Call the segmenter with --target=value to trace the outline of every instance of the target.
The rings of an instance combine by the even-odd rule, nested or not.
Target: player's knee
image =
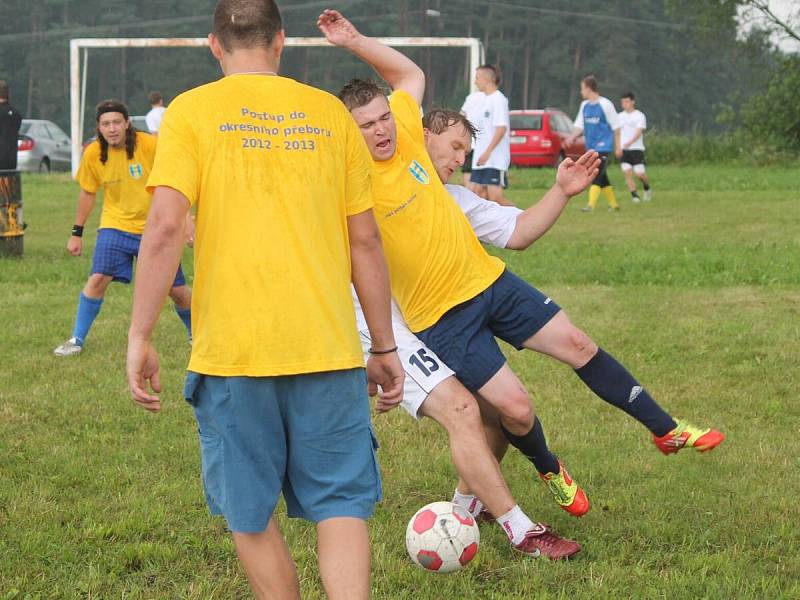
[[[443,410],[439,411],[438,420],[443,427],[451,434],[464,434],[468,432],[473,433],[479,431],[482,427],[480,412],[477,402],[473,397],[467,394],[459,394],[449,399]]]
[[[534,412],[527,394],[523,392],[518,392],[508,397],[506,403],[501,407],[499,407],[499,411],[504,420],[511,421],[521,429],[528,430],[533,425],[534,419]]]
[[[571,325],[567,337],[568,342],[570,349],[570,354],[574,355],[576,363],[584,364],[596,354],[597,350],[597,346],[589,336],[581,330]]]

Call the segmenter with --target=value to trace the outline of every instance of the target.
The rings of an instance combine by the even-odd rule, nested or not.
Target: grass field
[[[483,525],[481,549],[472,566],[457,575],[437,576],[418,569],[405,556],[404,533],[407,520],[422,503],[451,497],[455,481],[444,437],[432,422],[415,423],[399,410],[376,418],[386,497],[371,524],[375,599],[557,598],[800,598],[800,480],[797,469],[800,446],[800,375],[800,171],[796,169],[653,167],[655,198],[651,204],[632,205],[617,170],[611,172],[624,210],[583,214],[578,210],[585,198],[575,199],[551,233],[525,253],[500,252],[512,269],[552,296],[598,343],[621,359],[674,415],[723,428],[729,439],[713,453],[665,457],[656,451],[643,427],[591,395],[569,369],[532,353],[508,352],[510,362],[532,391],[550,443],[588,493],[594,509],[577,521],[556,506],[527,463],[512,451],[502,465],[515,495],[527,513],[584,544],[576,560],[561,564],[516,555],[497,526]],[[124,374],[125,338],[131,305],[131,289],[113,285],[81,357],[56,359],[51,350],[70,335],[78,292],[88,272],[95,235],[88,226],[85,256],[71,259],[64,249],[73,219],[77,187],[63,175],[25,178],[25,258],[0,260],[0,600],[31,598],[249,598],[248,588],[222,521],[208,517],[199,480],[199,456],[193,415],[181,398],[182,378],[189,351],[180,322],[170,307],[164,311],[155,340],[161,353],[166,403],[158,417],[136,408],[128,398]],[[298,565],[304,598],[323,597],[316,572],[313,528],[278,511]],[[541,195],[553,176],[552,170],[512,171],[510,196],[525,207]]]

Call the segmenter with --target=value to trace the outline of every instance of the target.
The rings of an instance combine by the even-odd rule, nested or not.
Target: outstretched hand
[[[348,48],[355,44],[361,34],[358,31],[349,20],[344,17],[340,12],[331,9],[327,9],[318,17],[317,26],[329,42],[337,46]]]
[[[601,162],[598,153],[594,151],[588,151],[576,161],[569,158],[564,159],[557,170],[556,183],[566,195],[571,197],[580,193],[589,186],[598,174]]]

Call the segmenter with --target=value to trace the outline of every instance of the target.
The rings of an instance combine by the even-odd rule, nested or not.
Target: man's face
[[[493,84],[493,77],[490,71],[486,69],[477,69],[475,73],[475,85],[479,91],[485,91],[487,87]]]
[[[435,134],[426,129],[425,134],[426,148],[436,171],[442,183],[446,183],[455,171],[464,164],[466,155],[470,150],[472,140],[469,132],[458,122],[446,128],[441,134]]]
[[[119,148],[124,146],[125,142],[125,134],[130,124],[123,114],[118,112],[106,112],[101,115],[97,125],[100,133],[112,148]]]
[[[394,156],[396,148],[396,123],[389,107],[388,101],[385,96],[381,95],[376,97],[366,105],[353,109],[351,113],[365,140],[373,160],[378,161],[384,161],[389,160]]]
[[[582,82],[580,85],[580,92],[583,99],[588,99],[591,97],[592,91],[586,84]]]
[[[632,112],[635,108],[635,101],[629,98],[625,97],[621,99],[621,104],[624,111],[628,112]]]

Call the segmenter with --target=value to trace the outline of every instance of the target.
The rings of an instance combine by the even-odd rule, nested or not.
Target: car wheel
[[[50,163],[48,158],[43,158],[39,165],[38,170],[39,174],[48,174],[50,171]]]

